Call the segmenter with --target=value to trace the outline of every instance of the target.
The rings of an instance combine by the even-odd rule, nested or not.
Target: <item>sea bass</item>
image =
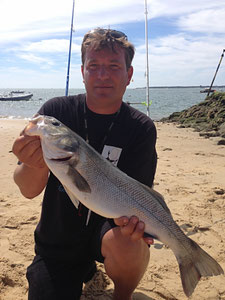
[[[75,206],[78,206],[79,201],[93,212],[108,218],[117,218],[123,216],[131,217],[136,216],[145,223],[145,232],[153,236],[171,248],[175,255],[179,265],[181,280],[185,294],[189,297],[193,292],[198,282],[202,276],[210,276],[222,274],[224,273],[220,265],[195,242],[186,236],[173,219],[171,214],[163,198],[159,193],[128,176],[110,163],[98,153],[78,135],[55,118],[41,115],[38,115],[33,118],[25,129],[23,134],[40,136],[44,159],[51,172],[57,177],[64,187]]]

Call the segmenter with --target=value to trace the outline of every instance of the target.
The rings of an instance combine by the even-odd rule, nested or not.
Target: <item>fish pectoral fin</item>
[[[72,202],[76,208],[77,210],[80,202],[76,197],[67,187],[63,185],[64,188],[67,194]]]
[[[91,193],[91,189],[88,183],[84,177],[72,166],[69,166],[68,175],[69,176],[71,177],[74,184],[75,184],[79,191],[89,193]]]

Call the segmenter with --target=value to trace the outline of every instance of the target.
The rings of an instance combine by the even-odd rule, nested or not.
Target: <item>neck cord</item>
[[[101,149],[103,148],[106,141],[113,127],[118,116],[120,112],[120,108],[113,116],[112,122],[111,123],[106,132],[102,141],[101,146],[99,149]],[[90,142],[88,134],[88,130],[87,113],[86,102],[84,102],[84,118],[85,134],[85,140],[87,143],[91,143]]]
[[[102,141],[101,146],[99,149],[101,149],[103,148],[106,141],[111,131],[118,116],[120,112],[120,108],[114,115],[111,123],[106,132]],[[85,135],[85,141],[89,144],[90,140],[89,142],[88,129],[87,114],[86,101],[84,101],[84,117]],[[91,214],[91,210],[89,208],[86,221],[86,225],[87,227],[90,219]],[[82,206],[82,203],[80,203],[79,207],[79,211],[78,213],[81,217],[82,213],[81,215]]]

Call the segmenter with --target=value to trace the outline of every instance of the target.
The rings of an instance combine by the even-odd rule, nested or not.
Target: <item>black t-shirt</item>
[[[156,129],[152,120],[142,113],[123,102],[120,111],[118,115],[103,115],[94,113],[86,108],[87,130],[90,145],[100,153],[106,153],[106,157],[111,155],[111,161],[116,164],[119,169],[135,179],[151,187],[153,183],[156,168],[157,156],[155,148],[156,138]],[[35,231],[36,252],[44,256],[57,257],[64,255],[72,258],[80,244],[88,243],[88,239],[102,217],[92,212],[88,226],[85,225],[88,211],[85,207],[82,207],[82,212],[75,208],[58,179],[51,173],[45,190],[40,221]],[[38,112],[44,115],[53,116],[85,139],[86,133],[84,119],[85,94],[81,94],[76,96],[62,97],[54,98],[46,102]],[[111,131],[107,130],[114,121]],[[101,144],[106,136],[104,145]]]

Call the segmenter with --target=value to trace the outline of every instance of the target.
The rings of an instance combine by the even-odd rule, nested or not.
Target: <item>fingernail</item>
[[[123,224],[124,226],[128,224],[128,220],[127,219],[123,219]]]
[[[131,220],[133,224],[136,224],[138,221],[139,220],[135,217],[134,216]]]
[[[150,238],[146,238],[146,240],[149,245],[153,245],[154,244],[154,240]]]
[[[143,222],[139,222],[138,226],[139,228],[139,229],[143,230],[144,228],[144,223]]]

